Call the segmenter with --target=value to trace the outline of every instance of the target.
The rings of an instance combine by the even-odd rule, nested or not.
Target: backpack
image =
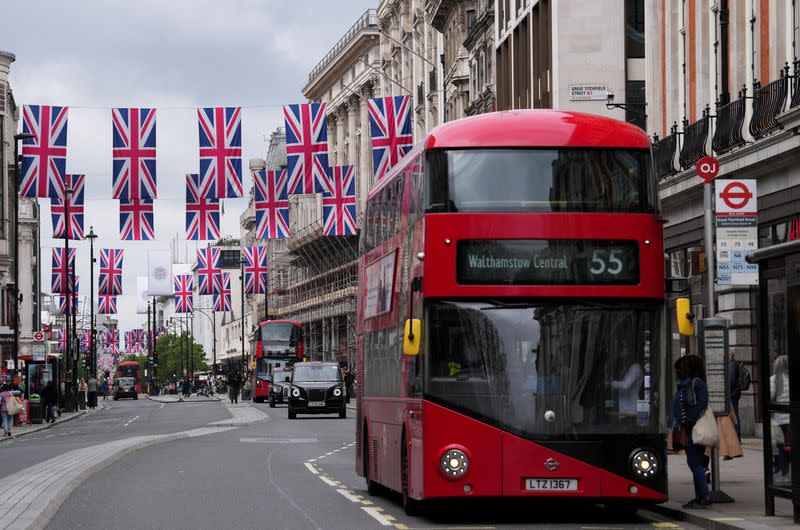
[[[742,362],[737,362],[737,379],[736,383],[739,389],[743,392],[749,389],[751,385],[751,375],[749,371]]]

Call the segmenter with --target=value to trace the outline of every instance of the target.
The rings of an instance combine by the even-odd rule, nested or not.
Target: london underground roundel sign
[[[704,156],[697,162],[696,167],[697,174],[704,180],[706,184],[710,184],[719,172],[719,163],[716,158],[709,156]]]

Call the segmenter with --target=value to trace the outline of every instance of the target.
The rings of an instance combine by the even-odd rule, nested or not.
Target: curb
[[[646,510],[669,517],[671,519],[690,523],[707,529],[720,530],[771,530],[773,527],[749,521],[741,517],[726,514],[707,509],[689,510],[682,509],[676,502],[668,502],[663,504],[650,506]]]

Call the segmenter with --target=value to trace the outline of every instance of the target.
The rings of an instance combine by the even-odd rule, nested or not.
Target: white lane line
[[[356,503],[360,503],[361,501],[353,496],[348,490],[339,488],[341,489],[337,489],[337,492],[352,502]]]
[[[160,407],[158,408],[163,408],[165,405],[165,403],[161,403]]]
[[[306,443],[315,443],[319,439],[315,438],[249,438],[240,438],[240,443],[268,443],[283,444]]]
[[[319,473],[313,465],[312,463],[306,462],[305,465],[309,471],[311,471],[313,474],[318,475]]]
[[[337,483],[331,480],[324,476],[321,476],[320,474],[319,478],[324,482],[330,486],[335,487],[339,486],[338,485]]]
[[[373,507],[362,507],[361,509],[367,513],[372,517],[378,521],[382,526],[393,526],[393,523],[382,514],[378,510],[380,509]]]
[[[123,427],[127,427],[129,425],[134,421],[140,417],[141,416],[136,416],[128,421],[128,422],[123,425]]]

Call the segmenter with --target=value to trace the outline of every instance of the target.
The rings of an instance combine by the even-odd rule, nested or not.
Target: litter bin
[[[30,423],[35,424],[41,424],[43,421],[43,410],[42,401],[40,395],[35,393],[30,395],[29,400],[29,417]]]

